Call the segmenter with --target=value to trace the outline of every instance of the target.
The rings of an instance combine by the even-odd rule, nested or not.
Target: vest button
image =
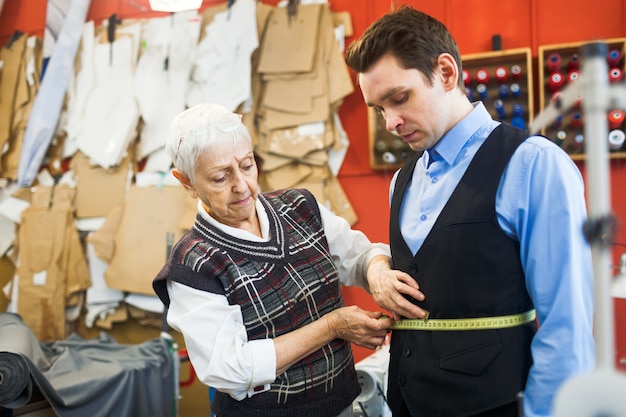
[[[410,273],[413,274],[417,273],[418,269],[417,265],[411,264],[409,270]]]
[[[400,387],[404,387],[406,384],[406,378],[403,376],[399,376],[398,379],[398,383]]]
[[[407,356],[408,358],[411,354],[411,349],[408,347],[404,347],[402,351],[402,356],[406,358]]]

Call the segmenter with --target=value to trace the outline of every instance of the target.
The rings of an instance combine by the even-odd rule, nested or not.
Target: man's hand
[[[423,301],[425,298],[424,294],[420,291],[418,283],[408,274],[398,270],[391,269],[391,263],[389,258],[381,255],[373,258],[370,262],[367,273],[367,278],[371,293],[376,303],[393,314],[394,320],[399,320],[401,316],[412,319],[417,318],[426,318],[427,312],[409,301],[405,296],[409,296],[419,301]]]

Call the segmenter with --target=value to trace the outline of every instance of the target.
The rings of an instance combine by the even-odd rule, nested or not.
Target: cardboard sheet
[[[105,278],[109,287],[124,291],[142,294],[153,295],[152,281],[165,262],[166,258],[166,239],[167,233],[174,233],[174,242],[179,239],[182,233],[180,226],[181,218],[184,214],[188,196],[182,186],[164,186],[160,189],[153,186],[148,187],[130,186],[121,221],[115,236],[115,251],[109,267],[105,272]]]
[[[276,7],[270,15],[264,37],[264,46],[261,52],[257,70],[262,73],[279,73],[308,72],[312,70],[318,32],[319,18],[322,7],[320,4],[298,5],[298,14],[289,18],[286,7]]]

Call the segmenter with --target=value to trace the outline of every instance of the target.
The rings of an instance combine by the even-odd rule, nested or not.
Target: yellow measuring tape
[[[506,328],[518,326],[535,320],[537,312],[533,309],[526,312],[513,315],[490,317],[473,318],[451,319],[404,319],[396,321],[390,328],[394,330],[426,330],[443,331],[466,330],[480,330]]]

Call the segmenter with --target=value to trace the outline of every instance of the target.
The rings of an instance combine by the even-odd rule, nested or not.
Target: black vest
[[[400,234],[399,213],[403,197],[418,158],[412,160],[399,172],[392,200],[390,222],[390,242],[394,267],[410,274],[416,279],[426,298],[424,302],[413,301],[430,312],[430,318],[460,318],[500,316],[521,313],[534,308],[525,286],[525,279],[519,255],[519,243],[506,235],[498,224],[495,207],[496,194],[501,176],[512,155],[528,135],[523,131],[503,123],[494,130],[478,151],[438,218],[418,253],[414,257]],[[515,401],[518,392],[523,391],[531,362],[530,343],[537,327],[534,323],[506,329],[455,331],[394,331],[392,336],[388,399],[396,417],[409,416],[417,417],[460,416],[471,415]]]

